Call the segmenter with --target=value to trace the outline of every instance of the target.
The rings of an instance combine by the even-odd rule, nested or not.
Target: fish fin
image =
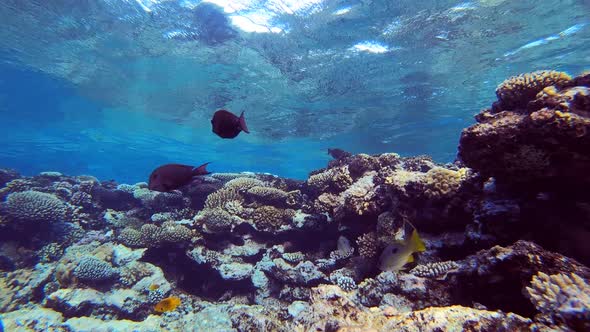
[[[410,245],[413,253],[414,252],[422,252],[426,250],[425,244],[418,234],[417,230],[415,228],[412,232],[410,240]]]
[[[212,173],[210,172],[206,169],[206,167],[207,165],[211,163],[209,162],[207,162],[193,169],[192,172],[193,175],[204,175]]]
[[[249,133],[249,131],[245,121],[244,112],[243,110],[239,118],[239,125],[242,131],[246,132],[244,133]]]
[[[407,260],[406,264],[409,263],[410,263],[414,262],[414,258],[412,254],[410,254]]]

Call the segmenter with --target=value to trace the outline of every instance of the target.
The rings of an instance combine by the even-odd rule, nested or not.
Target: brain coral
[[[528,102],[535,98],[538,93],[548,86],[556,85],[560,86],[565,85],[571,81],[571,77],[566,73],[549,70],[542,70],[530,73],[526,73],[508,78],[497,87],[496,94],[503,108],[512,109],[526,106]]]
[[[113,277],[117,273],[110,264],[95,257],[87,256],[82,258],[76,267],[73,272],[76,277],[81,280],[93,282],[107,280]]]
[[[36,191],[29,191],[31,190],[9,194],[6,200],[6,207],[9,214],[19,220],[34,221],[57,221],[63,219],[67,212],[67,205],[54,195]]]

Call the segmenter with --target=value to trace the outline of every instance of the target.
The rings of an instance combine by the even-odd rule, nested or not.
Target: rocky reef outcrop
[[[68,176],[50,171],[28,178],[8,170],[0,170],[0,279],[2,320],[8,330],[117,331],[201,330],[206,331],[498,331],[581,331],[590,329],[589,280],[590,197],[586,191],[590,153],[587,133],[590,111],[588,74],[574,77],[555,71],[540,71],[510,78],[498,86],[496,103],[476,116],[477,123],[462,133],[457,162],[441,165],[426,156],[402,157],[392,152],[378,155],[335,153],[326,168],[313,171],[305,182],[254,173],[213,173],[188,186],[168,193],[149,190],[146,183],[120,184],[87,176]],[[391,247],[408,240],[414,229],[419,233],[426,250],[417,250],[402,263],[402,269],[389,269],[381,263]]]

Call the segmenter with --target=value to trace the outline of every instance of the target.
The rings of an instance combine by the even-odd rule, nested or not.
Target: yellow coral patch
[[[178,297],[173,296],[171,297],[165,298],[155,305],[154,310],[161,313],[175,310],[181,303],[181,299]]]

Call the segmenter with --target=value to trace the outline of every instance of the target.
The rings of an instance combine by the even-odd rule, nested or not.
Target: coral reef
[[[590,139],[587,133],[590,128],[589,110],[590,87],[586,85],[573,85],[584,81],[576,77],[572,82],[564,73],[550,72],[525,75],[517,81],[528,85],[524,88],[513,90],[510,98],[519,100],[516,106],[513,101],[506,104],[503,98],[501,108],[486,109],[476,116],[477,124],[464,130],[460,138],[459,156],[466,165],[486,176],[493,176],[499,181],[510,183],[519,183],[535,188],[542,187],[550,189],[554,186],[586,185],[590,180],[587,170],[590,163],[587,152],[590,145]],[[503,87],[499,96],[505,96],[507,87]]]
[[[325,168],[312,172],[306,181],[295,181],[266,174],[246,173],[220,173],[207,175],[187,187],[166,194],[149,190],[146,183],[120,184],[87,176],[70,177],[53,171],[26,178],[11,170],[0,170],[0,240],[0,310],[6,329],[129,331],[190,330],[243,331],[582,331],[590,329],[589,304],[590,256],[590,196],[586,189],[589,183],[590,145],[586,132],[590,124],[590,88],[587,74],[572,78],[561,72],[543,71],[512,77],[498,86],[496,103],[476,117],[478,123],[462,132],[458,162],[440,165],[427,156],[403,157],[393,153],[373,155],[331,151],[336,157]],[[397,272],[380,270],[382,260],[397,243],[406,241],[417,229],[427,249],[418,253]]]

